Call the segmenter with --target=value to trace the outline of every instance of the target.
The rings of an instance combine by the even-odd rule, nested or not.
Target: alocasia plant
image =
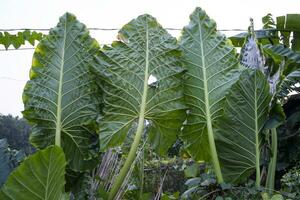
[[[146,15],[142,15],[125,25],[120,31],[118,37],[121,40],[112,43],[111,47],[106,46],[98,58],[98,65],[95,70],[99,73],[99,78],[102,82],[101,86],[104,93],[104,116],[100,124],[100,142],[103,149],[121,144],[130,129],[136,132],[129,154],[110,192],[109,199],[113,199],[122,183],[135,157],[142,135],[145,130],[150,134],[150,142],[155,144],[155,148],[161,153],[165,152],[168,148],[175,140],[185,116],[185,107],[183,104],[183,97],[181,77],[183,71],[181,67],[180,58],[180,53],[176,39],[169,34],[152,16]],[[148,82],[150,77],[157,81],[151,84]]]
[[[195,159],[199,160],[203,159],[207,161],[211,160],[219,182],[223,182],[223,180],[215,143],[215,125],[222,112],[223,104],[226,93],[230,87],[238,78],[239,64],[233,46],[229,45],[224,35],[221,35],[216,29],[216,23],[211,19],[207,15],[201,8],[197,8],[191,15],[189,25],[184,28],[179,42],[182,50],[182,56],[183,66],[187,71],[184,77],[184,89],[185,101],[189,109],[188,111],[187,122],[184,126],[182,137],[188,150]]]
[[[79,171],[84,170],[94,167],[90,164],[97,164],[99,152],[97,133],[97,129],[95,124],[99,111],[99,106],[102,101],[98,98],[101,94],[90,70],[91,65],[93,65],[95,55],[99,49],[98,43],[90,37],[85,25],[79,22],[74,15],[67,13],[60,18],[60,21],[56,27],[50,30],[50,34],[43,38],[36,48],[33,58],[32,67],[30,73],[30,79],[27,83],[24,90],[23,97],[25,108],[23,113],[25,118],[33,125],[31,136],[31,142],[40,149],[44,149],[26,159],[9,177],[5,185],[1,188],[0,199],[11,199],[15,200],[24,199],[30,199],[57,200],[68,199],[68,194],[64,193],[65,179],[65,170],[66,164],[69,169]]]
[[[23,112],[24,117],[33,125],[31,136],[31,143],[40,149],[55,144],[62,147],[66,156],[67,161],[71,169],[76,170],[83,170],[88,167],[85,165],[97,156],[98,142],[96,131],[93,125],[99,112],[99,102],[97,98],[100,94],[89,70],[89,66],[92,65],[93,57],[99,48],[97,41],[91,38],[84,24],[80,23],[73,14],[67,13],[59,19],[60,21],[57,26],[51,29],[49,33],[37,46],[33,57],[32,66],[30,73],[30,81],[28,81],[24,89],[23,98],[25,109]]]
[[[263,128],[268,118],[269,105],[271,98],[268,82],[263,73],[257,69],[248,69],[243,71],[237,83],[234,84],[226,97],[226,102],[224,106],[224,113],[220,119],[216,133],[216,143],[218,155],[222,168],[222,172],[225,182],[238,183],[244,181],[256,170],[256,185],[260,187],[260,159],[262,132]]]

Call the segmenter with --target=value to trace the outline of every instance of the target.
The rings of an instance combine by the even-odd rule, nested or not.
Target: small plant
[[[283,176],[281,180],[282,188],[282,190],[286,192],[291,193],[294,198],[300,198],[300,165],[298,165],[290,170],[284,175]]]

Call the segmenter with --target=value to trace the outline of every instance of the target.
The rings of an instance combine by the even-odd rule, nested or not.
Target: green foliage
[[[150,143],[161,154],[165,154],[176,139],[185,116],[185,107],[183,104],[183,97],[181,79],[182,70],[179,60],[180,53],[176,39],[169,34],[151,15],[142,15],[125,25],[120,31],[118,37],[120,40],[113,43],[111,47],[105,46],[102,53],[97,57],[98,65],[95,69],[98,73],[102,84],[99,84],[104,92],[104,101],[106,104],[104,108],[104,115],[100,123],[100,141],[102,150],[121,144],[130,130],[136,132],[130,151],[123,167],[112,189],[109,199],[112,199],[123,181],[133,161],[144,130],[148,131]],[[150,84],[151,77],[157,82]]]
[[[279,38],[277,33],[276,30],[272,29],[265,29],[261,30],[258,30],[254,31],[256,38],[259,42],[269,44],[267,43],[276,44],[279,42]],[[233,36],[229,37],[230,40],[235,47],[241,47],[244,45],[245,41],[245,40],[248,36],[249,35],[248,32],[244,32]]]
[[[216,143],[218,154],[222,168],[222,173],[225,181],[232,183],[244,182],[253,172],[256,168],[257,177],[256,175],[257,186],[260,186],[260,148],[262,136],[262,129],[267,120],[269,105],[271,98],[269,91],[269,85],[263,73],[259,70],[247,69],[241,74],[240,78],[232,87],[226,97],[226,102],[224,106],[224,113],[219,121],[218,130],[216,133]]]
[[[285,16],[280,16],[276,18],[276,23],[271,14],[268,14],[262,18],[263,25],[263,29],[255,31],[256,39],[262,44],[273,44],[271,45],[278,44],[281,40],[285,47],[291,47],[292,50],[298,52],[300,51],[300,27],[299,22],[300,18],[300,14],[288,14]],[[245,39],[248,35],[248,33],[240,33],[236,35],[229,38],[232,42],[234,46],[239,47],[243,46]],[[291,32],[293,33],[293,37],[290,43]]]
[[[124,184],[127,188],[124,199],[153,199],[154,195],[166,200],[179,198],[179,192],[165,190],[173,180],[172,187],[181,183],[185,176],[193,178],[186,182],[188,190],[182,194],[182,199],[281,199],[280,195],[269,196],[273,191],[276,165],[277,145],[276,127],[283,136],[291,131],[295,140],[299,135],[299,111],[289,114],[280,106],[285,102],[291,100],[286,91],[296,90],[295,83],[299,82],[300,50],[298,15],[289,15],[277,18],[276,24],[270,14],[263,18],[265,29],[255,32],[252,24],[248,33],[231,38],[233,44],[240,45],[247,37],[246,43],[241,52],[242,64],[252,69],[245,69],[239,65],[235,49],[225,37],[216,31],[216,23],[199,7],[190,15],[190,22],[183,30],[179,42],[173,37],[150,15],[142,15],[126,24],[119,32],[118,40],[100,50],[98,43],[90,37],[86,27],[76,19],[74,15],[67,13],[61,17],[57,26],[46,36],[27,31],[13,36],[6,33],[0,35],[0,44],[4,44],[7,49],[11,44],[16,48],[28,41],[33,45],[35,40],[41,40],[34,53],[30,77],[24,89],[23,100],[25,105],[24,116],[32,126],[31,142],[41,151],[29,157],[9,177],[0,194],[0,199],[66,199],[70,198],[81,199],[102,198],[113,200]],[[172,145],[174,150],[169,151],[169,155],[179,155],[180,148],[187,151],[196,161],[203,160],[211,163],[214,170],[214,175],[209,171],[198,176],[201,170],[198,162],[170,166],[181,173],[174,176],[167,175],[171,170],[169,166],[163,168],[159,165],[159,177],[153,178],[154,185],[148,184],[144,177],[152,177],[150,172],[143,172],[148,163],[143,161],[132,172],[141,140],[156,151],[152,154],[165,156]],[[119,145],[126,160],[119,174],[111,169],[107,170],[109,181],[113,174],[117,175],[113,183],[108,183],[102,188],[99,172],[91,172],[99,162],[100,152]],[[4,172],[3,181],[12,168],[6,164],[11,160],[5,144],[0,153],[4,154],[1,158],[0,167]],[[270,162],[267,183],[268,191],[261,187],[261,161]],[[256,169],[256,185],[246,182]],[[294,171],[284,181],[295,185]],[[280,41],[275,27],[282,27]],[[285,131],[280,128],[290,124],[292,129]],[[294,37],[290,46],[289,39],[291,31]],[[129,183],[125,178],[129,175],[134,176]],[[5,133],[10,129],[5,126],[0,122]],[[262,141],[262,131],[267,133]],[[108,193],[105,189],[108,185],[111,189]],[[272,129],[272,135],[268,134],[268,129]],[[260,153],[263,146],[265,155]],[[287,120],[283,124],[286,112]],[[178,137],[183,140],[183,147]]]
[[[0,200],[5,200],[58,200],[62,199],[63,195],[65,180],[65,168],[66,162],[64,154],[62,149],[56,146],[51,146],[44,150],[42,150],[33,155],[28,157],[15,171],[13,171],[4,185],[1,189],[0,194]]]
[[[22,161],[25,156],[25,154],[21,151],[19,151],[12,149],[9,148],[9,145],[6,139],[0,139],[0,187],[3,185],[11,171],[16,167],[17,167],[20,162]]]
[[[179,198],[179,192],[176,192],[172,194],[163,193],[161,197],[161,200],[178,200]]]
[[[121,40],[113,43],[111,47],[105,46],[103,49],[103,54],[99,54],[97,70],[99,74],[99,79],[103,80],[101,86],[104,92],[104,101],[106,105],[104,109],[104,117],[100,124],[100,140],[102,149],[118,145],[122,143],[130,129],[136,129],[138,120],[143,118],[141,123],[145,124],[144,119],[148,121],[147,130],[149,131],[151,143],[162,154],[166,153],[168,147],[174,143],[184,117],[184,108],[182,100],[182,93],[180,76],[182,72],[179,60],[180,53],[175,38],[170,35],[166,30],[162,28],[154,18],[148,15],[143,15],[133,20],[121,29],[118,36]],[[155,83],[148,84],[150,77],[155,77]]]
[[[300,27],[299,23],[300,19],[300,14],[287,14],[284,19],[284,25],[283,23],[284,28],[288,30],[289,32],[293,32],[293,37],[291,42],[291,46],[292,50],[297,51],[295,52],[300,52]]]
[[[43,39],[45,36],[43,33],[39,33],[35,31],[26,30],[22,32],[18,32],[17,34],[11,34],[8,32],[0,32],[0,45],[4,45],[5,49],[8,49],[11,44],[15,49],[18,49],[20,46],[25,44],[25,41],[29,42],[33,47],[35,45],[35,41],[39,41]]]
[[[186,169],[184,171],[185,177],[189,178],[198,176],[200,171],[199,164],[195,163],[191,165],[186,167]]]
[[[291,196],[295,198],[300,198],[300,165],[297,166],[291,169],[285,174],[283,176],[281,180],[282,187],[283,191],[291,193]]]
[[[195,200],[242,200],[240,199],[247,200],[275,200],[292,199],[296,195],[286,192],[277,192],[273,195],[270,196],[266,193],[267,189],[260,187],[256,187],[254,181],[250,180],[241,185],[236,186],[231,184],[217,184],[216,178],[213,174],[205,173],[196,178],[188,179],[185,184],[188,186],[188,189],[182,194],[180,199]]]
[[[289,97],[287,101],[284,105],[283,108],[286,115],[286,119],[284,123],[278,128],[278,141],[279,139],[278,145],[279,151],[278,158],[278,162],[277,169],[278,171],[287,169],[293,167],[300,159],[300,145],[299,147],[300,139],[300,94],[297,95],[293,95]]]
[[[27,154],[28,155],[34,152],[34,149],[32,145],[30,145],[29,141],[30,127],[26,121],[22,118],[16,117],[14,117],[10,115],[5,116],[0,114],[0,138],[6,138],[8,143],[10,147],[17,150],[21,150]]]
[[[226,93],[230,87],[238,77],[237,70],[239,66],[235,53],[234,48],[226,43],[226,38],[216,31],[216,23],[207,16],[205,12],[201,8],[197,8],[191,15],[189,25],[184,28],[179,42],[182,50],[182,58],[184,67],[187,71],[184,77],[184,89],[186,104],[189,108],[187,114],[187,121],[184,125],[183,133],[181,137],[185,143],[186,147],[195,160],[199,160],[212,161],[216,173],[220,182],[224,181],[223,180],[217,155],[214,139],[214,127],[216,122],[222,111],[223,102]]]
[[[66,169],[66,176],[65,174],[66,181],[65,188],[66,192],[70,192],[71,193],[73,198],[77,200],[81,200],[92,199],[97,195],[97,190],[96,192],[92,184],[94,180],[92,176],[91,177],[91,172],[87,171],[88,172],[75,172],[69,169]]]
[[[272,14],[268,13],[270,14],[268,14],[262,18],[263,28],[263,29],[267,29],[276,28],[276,25],[274,20],[272,16]]]
[[[69,167],[78,171],[87,169],[93,167],[92,161],[98,161],[98,143],[95,125],[94,125],[99,112],[99,102],[98,98],[101,93],[97,90],[95,82],[89,70],[89,66],[92,65],[93,58],[99,48],[98,43],[90,37],[85,25],[79,22],[74,15],[67,13],[61,17],[57,26],[50,30],[49,34],[40,42],[36,48],[33,58],[32,67],[30,71],[30,79],[25,86],[23,94],[24,108],[23,115],[32,125],[32,132],[30,138],[32,144],[38,148],[42,149],[54,144],[63,147]]]

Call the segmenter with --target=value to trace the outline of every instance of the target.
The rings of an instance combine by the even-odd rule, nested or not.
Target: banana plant
[[[97,86],[89,69],[93,61],[93,57],[99,49],[97,41],[89,36],[89,33],[84,24],[80,23],[73,14],[67,13],[59,19],[60,20],[56,27],[51,29],[48,35],[40,42],[36,48],[33,56],[32,67],[30,71],[30,79],[25,86],[23,94],[24,108],[23,115],[33,127],[30,137],[31,143],[39,149],[43,149],[51,145],[61,146],[64,150],[69,167],[76,171],[81,171],[91,167],[90,165],[93,160],[97,160],[98,154],[98,142],[95,124],[99,111],[99,100],[98,98],[101,93],[97,90]]]
[[[109,200],[114,198],[128,173],[129,169],[135,158],[138,147],[144,132],[149,135],[150,142],[155,149],[162,154],[166,152],[168,148],[174,142],[184,120],[185,116],[185,107],[183,103],[183,96],[181,76],[183,72],[181,65],[179,48],[177,44],[177,40],[173,37],[150,15],[142,15],[126,24],[119,32],[118,38],[121,40],[112,43],[111,47],[105,46],[97,59],[98,63],[95,69],[102,84],[99,84],[104,92],[103,101],[105,105],[103,111],[104,115],[100,123],[100,145],[103,150],[121,144],[124,140],[129,131],[134,131],[135,135],[129,153],[125,162],[109,193]]]
[[[179,40],[180,46],[182,50],[182,58],[183,66],[187,71],[184,76],[184,92],[186,105],[188,106],[187,119],[183,129],[183,133],[181,137],[185,143],[186,147],[195,160],[200,160],[211,161],[219,183],[224,182],[215,141],[216,122],[222,113],[225,96],[231,86],[238,78],[240,69],[238,61],[236,57],[235,49],[229,44],[227,39],[216,30],[216,23],[200,8],[196,8],[190,17],[190,24],[183,28],[182,35]]]

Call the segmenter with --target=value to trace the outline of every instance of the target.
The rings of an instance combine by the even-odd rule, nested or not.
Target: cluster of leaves
[[[236,186],[229,184],[218,184],[214,175],[210,173],[206,173],[199,176],[200,177],[191,178],[184,183],[188,186],[188,189],[182,194],[181,199],[197,200],[201,199],[202,200],[208,200],[212,199],[219,200],[237,200],[241,199],[250,200],[262,200],[260,199],[269,200],[275,200],[294,199],[295,195],[291,193],[283,191],[281,195],[280,192],[275,192],[278,193],[271,196],[271,197],[267,195],[266,189],[262,187],[257,188],[254,181],[250,180],[242,185]]]
[[[9,147],[8,143],[6,139],[0,139],[0,187],[4,184],[8,176],[14,168],[18,166],[21,161],[25,158],[25,155],[23,151],[18,151],[14,149],[9,148]]]
[[[292,51],[299,52],[300,50],[300,41],[299,36],[300,28],[299,23],[300,14],[288,14],[285,16],[278,16],[276,19],[276,23],[271,14],[267,14],[266,16],[262,18],[263,25],[263,29],[257,30],[255,32],[256,37],[259,43],[263,45],[271,43],[273,45],[278,44],[281,40],[285,47],[291,47]],[[241,33],[234,36],[230,37],[230,39],[234,45],[234,46],[239,47],[243,47],[245,39],[249,33]]]
[[[298,166],[296,166],[291,169],[283,176],[281,180],[282,186],[283,191],[287,192],[292,193],[293,197],[296,198],[300,198],[300,166],[298,163]]]
[[[34,46],[36,41],[40,41],[44,36],[44,35],[45,34],[34,31],[26,30],[25,31],[16,33],[17,34],[12,34],[8,32],[0,32],[0,45],[2,45],[6,48],[4,49],[8,49],[11,44],[15,49],[17,49],[22,45],[24,45],[26,41],[30,43],[33,47]]]
[[[10,115],[1,115],[0,113],[0,138],[6,138],[11,148],[18,150],[22,150],[24,152],[28,155],[33,153],[34,152],[34,148],[29,142],[30,127],[26,121],[22,118],[16,117],[14,117]]]
[[[300,141],[300,96],[299,94],[293,95],[289,97],[287,101],[283,107],[286,117],[285,122],[280,126],[278,128],[279,151],[278,158],[277,170],[280,171],[286,170],[295,166],[300,159],[300,149],[299,145]]]
[[[199,178],[189,182],[192,189],[196,188],[192,195],[214,198],[228,197],[223,191],[234,191],[233,186],[224,184],[225,181],[234,184],[244,183],[255,171],[256,175],[255,187],[258,191],[261,184],[261,170],[262,146],[269,143],[263,140],[263,133],[278,126],[284,119],[281,114],[277,123],[277,110],[281,111],[281,105],[271,101],[278,92],[270,92],[270,79],[274,77],[273,68],[279,68],[282,62],[274,63],[268,73],[264,73],[264,62],[257,57],[260,51],[254,38],[250,37],[252,45],[246,45],[242,55],[244,63],[250,60],[254,65],[248,69],[240,65],[235,49],[227,39],[217,31],[215,22],[199,7],[191,14],[189,24],[183,28],[182,35],[178,41],[173,37],[150,15],[142,15],[126,24],[119,32],[118,41],[113,42],[111,46],[104,46],[101,50],[96,40],[90,37],[87,28],[68,12],[61,17],[57,26],[50,30],[49,34],[42,39],[35,50],[29,80],[24,88],[23,99],[25,106],[24,116],[32,126],[31,142],[39,151],[24,161],[10,176],[0,192],[0,199],[67,199],[71,190],[75,198],[87,198],[92,196],[81,189],[90,186],[89,176],[84,173],[94,169],[100,161],[101,153],[111,148],[123,144],[129,134],[129,139],[122,150],[130,148],[123,166],[111,185],[107,198],[111,200],[119,195],[136,159],[140,141],[146,139],[158,155],[165,155],[176,140],[181,139],[188,154],[196,161],[204,160],[211,163],[216,178],[209,173],[204,174]],[[284,54],[271,48],[270,57],[277,58],[277,53],[286,60],[287,56],[293,62],[299,58],[293,54]],[[191,165],[183,172],[190,177],[198,175],[197,165]],[[271,170],[277,160],[271,157]],[[244,194],[230,194],[248,197],[249,191]],[[144,177],[143,173],[140,178],[142,189]],[[168,195],[164,198],[176,198],[176,195]],[[285,77],[295,70],[288,70]],[[271,142],[272,151],[277,151]]]

